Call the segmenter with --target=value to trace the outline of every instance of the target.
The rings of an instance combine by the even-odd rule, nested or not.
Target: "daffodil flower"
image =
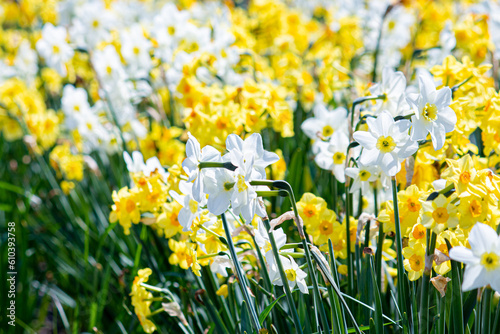
[[[409,138],[408,131],[410,126],[410,122],[406,120],[395,121],[389,112],[384,111],[375,119],[370,117],[366,120],[370,131],[358,131],[353,134],[353,138],[364,148],[359,161],[366,166],[373,166],[377,165],[389,176],[394,176],[401,170],[401,162],[418,150],[418,144]]]
[[[261,135],[257,133],[254,133],[244,140],[243,140],[238,136],[234,134],[229,135],[226,140],[226,149],[228,150],[231,163],[237,167],[241,167],[241,162],[245,163],[249,159],[253,158],[253,165],[245,167],[254,169],[251,174],[252,179],[265,179],[266,175],[265,168],[279,160],[279,156],[275,153],[264,150]],[[243,156],[243,160],[239,158]]]
[[[184,232],[190,231],[194,219],[200,216],[203,206],[206,205],[206,198],[202,198],[204,200],[197,202],[193,195],[193,190],[194,186],[191,182],[181,181],[179,184],[179,189],[183,195],[178,194],[174,191],[170,191],[169,195],[170,194],[174,200],[184,207],[180,211],[178,216],[178,220],[183,229]]]
[[[231,203],[231,199],[234,189],[233,189],[236,182],[236,178],[235,173],[223,168],[208,169],[203,180],[204,184],[203,188],[206,194],[208,194],[207,207],[211,213],[217,216],[227,211]]]
[[[338,131],[345,132],[347,124],[347,110],[342,107],[337,108],[330,112],[323,103],[319,103],[314,106],[313,113],[314,111],[314,117],[306,119],[301,126],[302,131],[312,140],[329,138]]]
[[[455,112],[449,107],[452,99],[451,89],[447,86],[437,90],[431,75],[426,72],[418,77],[420,93],[409,95],[407,99],[415,114],[412,118],[411,140],[424,140],[429,132],[430,134],[434,149],[437,150],[443,148],[446,137],[446,133],[453,131],[457,120]]]
[[[74,55],[74,51],[70,45],[66,42],[67,34],[66,28],[59,26],[55,26],[50,23],[46,23],[42,30],[42,37],[36,44],[36,48],[40,55],[44,58],[47,65],[55,69],[60,75],[65,76],[66,74],[66,68],[65,63],[69,61]]]
[[[362,189],[363,194],[367,194],[369,191],[369,183],[377,180],[380,171],[378,167],[372,166],[366,166],[358,162],[358,167],[350,167],[345,169],[345,175],[353,179],[350,189],[350,193],[354,193],[359,190]]]
[[[233,155],[232,159],[239,167],[235,170],[236,178],[231,197],[231,204],[233,212],[237,215],[241,215],[247,221],[251,221],[254,217],[257,214],[262,217],[266,214],[265,210],[259,203],[257,193],[253,186],[251,186],[250,182],[253,178],[255,170],[252,168],[255,164],[254,156],[250,155],[250,157],[243,155],[243,152],[233,151],[232,154]],[[267,189],[267,187],[263,187],[262,188]]]
[[[378,100],[376,105],[377,111],[382,111],[387,110],[394,117],[404,114],[409,108],[404,98],[406,86],[406,79],[403,73],[399,71],[397,72],[390,67],[385,66],[383,70],[382,75],[382,81],[374,85],[370,90],[371,94],[374,95],[383,96],[382,100]]]
[[[232,263],[231,259],[227,256],[215,256],[210,266],[211,271],[220,275],[224,277],[228,276],[226,269],[228,268],[232,268]]]
[[[338,131],[331,136],[329,142],[318,141],[314,143],[313,151],[316,151],[315,161],[319,167],[326,170],[330,170],[338,181],[344,183],[345,181],[345,172],[347,148],[349,144],[348,134]]]
[[[127,167],[127,170],[131,173],[137,173],[142,171],[145,165],[143,156],[141,152],[137,151],[132,152],[132,156],[127,151],[123,152],[123,157]]]
[[[495,291],[500,292],[500,238],[494,229],[485,224],[477,223],[471,230],[468,241],[471,247],[470,249],[462,246],[453,247],[449,252],[450,258],[456,261],[466,264],[462,287],[463,291],[467,291],[482,287],[489,284]]]
[[[292,290],[295,286],[298,286],[301,292],[308,295],[308,288],[305,279],[307,275],[298,265],[291,257],[289,258],[280,255],[280,259],[282,263],[288,283]],[[284,285],[283,284],[278,270],[274,270],[270,269],[270,278],[273,284],[280,286]]]
[[[449,198],[445,197],[442,193],[438,197],[431,201],[420,200],[423,210],[422,221],[422,225],[434,231],[434,233],[438,234],[444,231],[448,227],[453,228],[457,226],[459,221],[457,213],[457,207],[450,203],[451,197]]]
[[[202,150],[197,139],[189,133],[188,134],[189,139],[186,144],[186,158],[182,164],[183,169],[188,176],[188,181],[194,181],[193,190],[193,197],[196,201],[201,202],[203,194],[203,183],[202,181],[204,170],[199,171],[199,163],[208,161],[217,162],[221,161],[221,157],[220,152],[211,146],[207,145]]]
[[[274,266],[275,264],[274,256],[268,233],[261,220],[259,219],[258,227],[255,232],[255,240],[258,246],[264,254],[265,258],[269,266]],[[280,250],[286,243],[287,237],[282,228],[277,229],[272,231],[273,237],[274,237],[277,249]],[[277,270],[277,268],[273,268],[272,270]]]

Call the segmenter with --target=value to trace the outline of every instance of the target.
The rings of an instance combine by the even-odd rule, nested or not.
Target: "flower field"
[[[239,0],[211,1],[179,0],[4,0],[0,2],[0,297],[0,333],[367,333],[500,333],[500,5],[497,1],[451,0]]]

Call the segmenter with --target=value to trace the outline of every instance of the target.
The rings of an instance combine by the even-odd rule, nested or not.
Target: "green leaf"
[[[375,297],[375,315],[374,324],[376,329],[376,333],[384,333],[382,306],[381,298],[377,283],[373,280],[372,279],[373,290]],[[372,277],[375,277],[375,270],[374,266],[373,257],[369,255],[370,265],[371,267]],[[370,327],[373,327],[371,326],[372,318],[370,318],[370,319]]]
[[[241,333],[247,333],[249,334],[253,332],[252,329],[251,321],[250,316],[248,311],[248,307],[245,301],[242,301],[241,310],[241,316],[240,314],[241,320],[241,324],[240,322],[241,328]]]
[[[452,301],[451,305],[452,323],[449,324],[453,326],[453,333],[464,334],[464,327],[463,306],[461,287],[461,282],[459,270],[459,266],[460,264],[455,261],[451,260],[452,274]],[[449,250],[452,248],[448,240],[445,239]]]
[[[262,325],[265,320],[273,308],[282,298],[286,296],[287,295],[283,294],[266,307],[259,316],[259,323]]]

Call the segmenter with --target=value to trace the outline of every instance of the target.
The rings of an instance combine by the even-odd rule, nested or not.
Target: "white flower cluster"
[[[429,134],[435,151],[443,148],[447,133],[453,131],[457,118],[455,112],[450,108],[452,93],[450,87],[444,87],[438,90],[430,73],[422,71],[418,77],[419,93],[408,93],[404,75],[387,67],[383,70],[381,82],[373,86],[369,91],[377,98],[374,108],[374,113],[366,118],[369,131],[356,131],[352,136],[363,148],[355,147],[350,152],[357,161],[357,167],[347,167],[349,139],[347,119],[347,111],[341,107],[329,112],[324,105],[315,105],[314,117],[307,119],[302,125],[302,129],[307,136],[314,140],[313,149],[318,166],[332,172],[338,181],[345,182],[345,174],[353,179],[352,192],[364,187],[365,193],[369,182],[382,178],[382,185],[387,184],[387,177],[395,176],[400,170],[402,162],[418,150],[418,141],[425,140]]]
[[[184,170],[188,176],[188,180],[180,183],[182,195],[172,192],[172,196],[183,206],[178,218],[185,231],[189,230],[194,219],[200,216],[205,206],[212,215],[219,216],[230,208],[236,216],[240,215],[247,221],[251,221],[255,215],[265,216],[265,211],[257,194],[257,190],[268,189],[264,186],[256,187],[250,184],[255,180],[262,180],[266,178],[265,168],[279,159],[278,155],[264,150],[261,134],[252,134],[243,141],[239,136],[232,134],[227,137],[226,144],[227,153],[222,156],[220,152],[210,145],[201,148],[199,143],[190,133],[186,148],[186,158],[182,165]],[[202,162],[209,163],[226,163],[234,167],[234,171],[223,167],[207,168],[199,168]]]
[[[18,77],[32,85],[39,70],[39,59],[48,67],[54,69],[62,78],[73,74],[68,65],[78,53],[87,53],[99,86],[99,102],[89,107],[89,97],[84,88],[69,86],[64,87],[62,109],[66,117],[65,124],[68,131],[77,130],[81,137],[85,153],[101,148],[109,153],[119,151],[122,146],[122,140],[128,141],[143,138],[148,131],[138,120],[138,105],[151,96],[153,92],[167,87],[170,92],[176,92],[183,75],[183,67],[201,54],[210,54],[214,59],[210,70],[200,65],[196,74],[199,80],[209,85],[213,84],[241,86],[245,79],[232,68],[239,62],[241,50],[232,45],[236,39],[231,32],[230,10],[223,4],[212,2],[204,4],[195,4],[187,10],[179,10],[174,3],[130,1],[114,1],[109,4],[102,0],[79,1],[63,0],[58,3],[58,26],[48,23],[43,26],[41,36],[33,50],[28,41],[22,42],[13,63],[0,62],[0,82],[12,77]]]

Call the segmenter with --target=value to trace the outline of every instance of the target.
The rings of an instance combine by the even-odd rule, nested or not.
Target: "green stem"
[[[348,294],[352,296],[354,292],[354,273],[353,262],[351,250],[350,230],[350,226],[351,206],[351,202],[352,198],[350,194],[348,189],[346,192],[346,214],[345,218],[346,238],[347,255],[348,279]]]
[[[259,332],[261,328],[256,311],[255,306],[251,299],[248,291],[248,287],[246,281],[246,277],[238,260],[237,255],[233,242],[227,221],[224,213],[220,215],[226,235],[228,246],[234,265],[237,277],[240,284],[242,293],[245,300],[248,306],[253,326],[256,331]]]
[[[482,300],[483,308],[482,312],[481,331],[483,333],[494,333],[491,329],[491,323],[492,319],[491,312],[491,302],[492,290],[486,287],[483,292]]]
[[[354,100],[351,109],[351,129],[353,128],[354,124],[354,117],[355,109],[357,105],[367,101],[383,99],[386,98],[385,94],[381,95],[365,97],[361,97]]]
[[[333,210],[336,214],[338,217],[338,209],[337,196],[338,192],[337,187],[337,181],[336,177],[332,174],[331,175],[331,181],[330,179],[332,186],[332,194]]]
[[[397,187],[395,175],[392,178],[392,190],[394,211],[394,215],[396,235],[397,263],[397,277],[398,281],[397,285],[398,289],[398,301],[401,312],[403,325],[405,334],[408,330],[408,326],[407,319],[411,319],[407,311],[407,309],[405,281],[402,248],[402,239],[400,223],[399,211],[398,204]]]
[[[420,320],[419,333],[428,333],[429,309],[429,300],[430,296],[429,291],[430,281],[430,277],[432,270],[432,260],[430,264],[431,268],[425,268],[423,278],[421,294],[420,309],[419,314]],[[435,247],[436,241],[436,234],[429,229],[427,230],[428,240],[430,234],[430,243],[427,249],[426,264],[427,266],[427,259],[433,255]]]
[[[347,326],[344,311],[340,305],[339,296],[331,294],[333,299],[334,299],[332,303],[332,314],[334,314],[332,321],[336,326],[336,333],[347,333]],[[334,281],[338,287],[338,277],[337,270],[334,253],[333,245],[330,238],[328,239],[329,253],[331,273],[332,277]],[[332,292],[332,285],[330,285],[329,295]]]
[[[288,282],[279,254],[279,249],[278,249],[272,232],[270,233],[268,232],[269,239],[271,244],[273,253],[280,275],[281,280],[283,284],[289,308],[292,312],[292,316],[295,327],[295,329],[298,333],[302,334],[302,328],[296,307],[294,303],[292,295]],[[263,222],[267,232],[270,230],[270,226],[268,218],[263,218]]]
[[[299,231],[304,250],[305,250],[305,255],[310,275],[312,279],[313,290],[316,301],[317,300],[319,308],[321,321],[323,325],[323,330],[328,333],[330,330],[326,314],[322,300],[319,290],[317,279],[315,273],[315,268],[312,263],[310,251],[305,238],[303,231]],[[288,189],[287,188],[292,205],[293,210],[297,221],[301,220],[300,219],[294,195],[290,185],[286,182],[282,182],[287,185]]]

